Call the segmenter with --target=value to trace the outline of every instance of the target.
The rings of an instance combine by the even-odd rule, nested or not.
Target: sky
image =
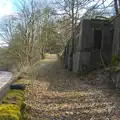
[[[2,18],[4,16],[14,14],[16,10],[14,5],[20,0],[0,0],[0,18]],[[44,1],[48,3],[53,0],[42,0],[40,1]]]
[[[13,3],[17,0],[0,0],[0,19],[5,16],[14,14],[14,8]],[[2,46],[6,46],[6,45],[0,38],[0,48]]]
[[[4,16],[13,14],[14,10],[12,9],[14,8],[13,5],[14,0],[0,0],[0,18],[2,18]]]
[[[4,16],[14,14],[15,10],[14,4],[18,1],[20,0],[0,0],[0,18],[2,18]],[[107,4],[113,0],[107,0],[108,3]],[[43,0],[48,2],[49,1],[53,1],[51,0]],[[95,1],[96,1],[97,0],[95,0]],[[101,0],[101,1],[102,1],[103,0]]]

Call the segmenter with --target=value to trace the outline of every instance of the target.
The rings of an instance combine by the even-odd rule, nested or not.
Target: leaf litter
[[[52,63],[49,64],[49,60],[46,61],[46,66],[40,67],[39,72],[39,76],[33,83],[28,86],[27,87],[25,97],[25,102],[27,106],[26,109],[25,116],[27,116],[27,118],[25,119],[32,120],[120,120],[120,101],[119,92],[113,89],[109,89],[107,86],[106,78],[100,73],[92,73],[86,76],[82,77],[78,77],[72,73],[64,69],[60,61],[56,61],[55,59],[54,63],[52,58]]]

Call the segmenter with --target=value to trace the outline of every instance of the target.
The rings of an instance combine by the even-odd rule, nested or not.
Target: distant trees
[[[54,52],[59,52],[61,49],[61,43],[59,46],[58,44],[60,41],[58,36],[58,32],[56,32],[57,27],[56,29],[55,19],[53,15],[54,11],[51,7],[41,4],[39,0],[20,0],[18,6],[17,6],[18,11],[16,16],[13,15],[3,18],[0,23],[0,35],[3,41],[5,41],[8,46],[5,50],[1,48],[1,50],[5,51],[6,56],[9,56],[9,60],[8,57],[1,58],[3,59],[7,59],[8,61],[12,61],[14,65],[17,64],[15,65],[19,64],[23,66],[27,66],[31,65],[36,61],[42,58],[44,58],[44,54],[46,51],[47,49],[47,52],[53,51]],[[3,53],[2,51],[1,54]]]

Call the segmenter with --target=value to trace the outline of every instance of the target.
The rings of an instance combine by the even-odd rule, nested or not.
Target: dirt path
[[[44,65],[39,69],[40,74],[38,80],[34,81],[33,87],[31,84],[26,90],[26,101],[25,101],[28,106],[27,107],[27,112],[29,119],[30,120],[120,120],[120,111],[119,106],[120,102],[119,97],[115,92],[115,90],[111,90],[107,88],[105,84],[103,84],[103,82],[99,84],[95,83],[95,79],[91,78],[93,82],[89,82],[87,78],[83,78],[77,77],[71,73],[66,71],[62,66],[59,61],[58,61],[54,59],[50,59],[43,62]]]

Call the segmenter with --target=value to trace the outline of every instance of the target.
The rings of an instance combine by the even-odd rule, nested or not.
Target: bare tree
[[[75,29],[78,24],[79,21],[81,17],[82,13],[81,11],[83,11],[85,9],[86,5],[87,5],[93,1],[91,0],[55,0],[54,3],[57,10],[57,12],[58,10],[57,15],[64,17],[62,16],[68,16],[71,21],[70,25],[71,24],[72,24],[71,29],[71,30]]]
[[[31,0],[24,0],[20,1],[20,9],[18,10],[21,10],[17,13],[19,13],[19,30],[21,33],[22,38],[24,41],[24,47],[25,45],[24,51],[26,55],[26,63],[28,64],[32,64],[32,60],[34,53],[33,55],[34,51],[33,53],[35,47],[34,47],[38,39],[36,39],[40,30],[41,26],[40,28],[40,22],[39,20],[41,16],[41,9],[39,1]]]

